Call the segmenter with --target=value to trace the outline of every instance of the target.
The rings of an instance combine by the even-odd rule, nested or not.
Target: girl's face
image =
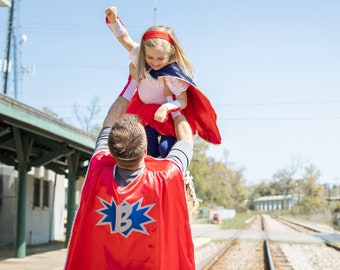
[[[166,53],[162,47],[157,47],[153,48],[151,47],[145,46],[145,60],[148,65],[154,70],[158,70],[169,64],[170,55],[167,51]]]

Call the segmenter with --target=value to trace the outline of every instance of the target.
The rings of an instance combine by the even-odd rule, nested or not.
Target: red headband
[[[154,38],[158,38],[166,40],[173,45],[174,43],[173,39],[171,37],[168,33],[160,31],[154,30],[150,30],[145,33],[143,37],[143,40],[146,40]]]

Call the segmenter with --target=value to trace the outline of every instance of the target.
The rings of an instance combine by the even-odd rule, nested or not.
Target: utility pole
[[[14,6],[14,0],[10,1],[5,0],[9,3],[5,3],[6,6],[10,8],[10,11],[8,23],[8,33],[5,60],[0,59],[0,71],[4,70],[3,71],[3,93],[9,95],[9,88],[8,83],[10,79],[10,74],[13,70],[13,82],[14,98],[18,99],[19,89],[21,86],[23,74],[34,74],[35,70],[35,66],[23,66],[21,62],[21,47],[23,43],[27,41],[27,35],[21,35],[19,29],[20,29],[19,24],[18,16],[19,12],[19,4],[20,0],[16,0],[15,7]],[[6,1],[4,0],[0,0],[0,5]]]
[[[154,14],[153,23],[154,27],[156,24],[156,20],[157,6],[157,2],[159,1],[155,0],[154,1]]]
[[[5,62],[6,66],[4,74],[4,80],[3,93],[6,94],[7,94],[7,88],[8,76],[10,60],[10,51],[12,35],[13,25],[14,4],[14,2],[16,1],[12,0],[11,2],[11,6],[9,11],[8,30],[7,41],[6,56],[6,60]]]
[[[14,98],[18,100],[19,88],[19,84],[21,84],[23,75],[25,74],[34,73],[34,66],[26,67],[28,66],[23,66],[21,63],[21,47],[23,43],[27,41],[27,35],[22,35],[18,38],[17,33],[13,33],[12,35],[13,41],[13,59],[14,67],[13,71],[14,87]]]

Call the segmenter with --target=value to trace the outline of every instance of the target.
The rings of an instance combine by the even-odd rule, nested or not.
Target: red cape
[[[208,98],[196,87],[194,83],[182,74],[177,67],[171,64],[162,69],[167,69],[159,72],[161,74],[151,75],[158,77],[174,77],[185,81],[190,84],[187,90],[187,107],[181,111],[186,117],[193,131],[193,135],[197,133],[200,137],[209,142],[215,144],[221,144],[222,139],[216,122],[217,120],[217,115]],[[138,94],[138,90],[133,97],[127,110],[127,113],[139,115],[144,126],[149,125],[157,130],[160,135],[167,135],[176,136],[173,121],[170,116],[166,121],[162,123],[154,120],[154,115],[156,111],[160,106],[160,104],[146,104],[141,101]]]
[[[194,250],[184,189],[184,181],[181,170],[170,160],[161,160],[145,157],[145,169],[135,181],[123,188],[118,186],[113,177],[113,170],[115,161],[108,151],[102,151],[95,155],[91,160],[82,191],[80,203],[73,225],[65,266],[65,270],[76,270],[80,269],[91,270],[158,270],[162,269],[171,270],[195,270]]]

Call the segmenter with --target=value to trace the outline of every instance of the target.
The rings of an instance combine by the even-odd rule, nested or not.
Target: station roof
[[[290,195],[281,195],[267,196],[263,196],[258,198],[254,200],[255,202],[266,201],[281,201],[285,199],[289,199],[293,196],[289,194]]]
[[[86,172],[87,166],[93,152],[95,144],[95,139],[91,135],[64,122],[6,96],[0,93],[0,162],[13,166],[17,169],[20,159],[24,158],[25,162],[27,162],[28,170],[32,167],[37,167],[42,166],[55,172],[67,176],[69,171],[69,157],[77,157],[77,168],[73,168],[77,171],[77,176],[84,176]]]

